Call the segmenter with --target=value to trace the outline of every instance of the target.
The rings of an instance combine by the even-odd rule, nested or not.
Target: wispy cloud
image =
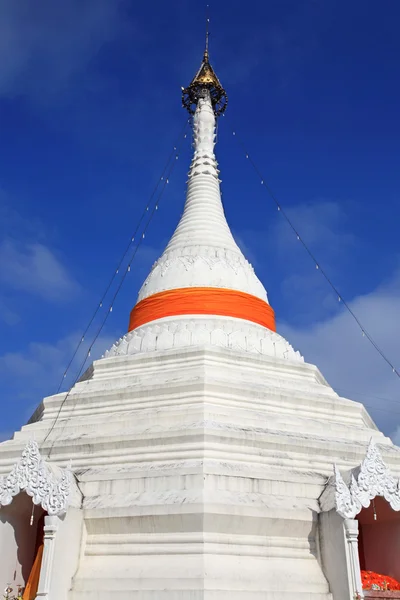
[[[8,417],[12,422],[16,422],[16,414],[18,414],[18,426],[27,421],[41,400],[43,396],[55,393],[68,363],[79,342],[80,335],[75,332],[53,343],[45,343],[31,342],[24,351],[8,352],[0,356],[0,379],[3,397],[5,401],[3,408],[7,416],[7,406],[12,406],[13,408]],[[116,336],[104,334],[100,336],[92,347],[90,359],[85,363],[85,368],[89,367],[90,361],[97,359],[114,343]],[[66,379],[66,386],[71,385],[78,373],[88,350],[87,344],[83,344],[77,354]],[[10,397],[10,404],[6,399]]]
[[[22,1],[4,0],[0,3],[0,52],[3,58],[0,67],[0,95],[12,96],[18,94],[27,94],[33,96],[38,100],[43,100],[46,95],[64,91],[74,77],[82,73],[104,45],[119,36],[127,27],[123,11],[125,3],[121,0],[70,0],[66,2],[56,2],[52,0]]]
[[[327,255],[336,257],[340,252],[347,251],[348,247],[354,245],[356,240],[354,234],[346,230],[347,218],[342,205],[336,201],[320,199],[319,200],[298,205],[284,210],[309,247],[319,244],[323,244],[324,250]],[[271,233],[271,243],[282,253],[290,254],[297,244],[298,240],[283,218],[275,220]]]
[[[252,252],[259,256],[274,256],[275,270],[281,283],[280,295],[272,294],[277,302],[278,331],[303,354],[307,362],[316,364],[330,383],[340,394],[364,403],[380,427],[400,443],[400,380],[367,339],[321,274],[281,215],[277,215],[268,233],[252,232],[242,234]],[[286,212],[312,252],[344,296],[363,325],[390,360],[400,369],[400,325],[398,317],[400,310],[400,268],[395,268],[386,280],[370,284],[370,291],[353,296],[352,280],[358,269],[360,255],[365,261],[367,248],[350,230],[344,202],[319,201],[288,208]],[[257,274],[263,279],[263,261],[256,265]]]
[[[280,332],[303,353],[307,361],[317,364],[332,385],[342,394],[363,402],[386,433],[392,433],[400,419],[400,382],[370,343],[317,269],[286,224],[281,220],[275,223],[272,229],[272,240],[280,266],[286,266],[282,287],[282,294],[292,309],[285,322],[279,325]],[[400,349],[400,327],[397,316],[400,309],[400,269],[396,269],[387,280],[378,282],[371,291],[352,298],[348,291],[349,283],[356,269],[358,256],[364,252],[363,244],[349,231],[346,214],[338,202],[323,201],[299,206],[287,212],[306,243],[335,284],[343,293],[350,306],[361,322],[390,360],[396,362]]]
[[[293,324],[280,324],[279,331],[303,353],[307,361],[318,365],[331,384],[342,394],[365,403],[375,419],[387,433],[392,433],[400,423],[400,381],[362,333],[347,310],[343,309],[334,316],[322,320],[306,327],[298,327]],[[400,272],[396,272],[390,281],[378,287],[370,293],[356,297],[349,305],[364,326],[387,356],[394,362],[396,367],[400,369],[399,357],[400,353],[400,325],[398,317],[400,310]]]
[[[28,219],[12,207],[14,199],[9,195],[5,189],[0,187],[0,235],[2,238],[9,237],[16,239],[22,237],[27,241],[44,241],[46,237],[46,233],[45,228],[41,220],[30,215]]]
[[[0,321],[4,322],[7,325],[11,326],[15,325],[20,321],[20,317],[16,311],[11,308],[7,303],[5,299],[0,296]]]
[[[6,353],[0,356],[0,373],[10,381],[17,377],[16,385],[20,387],[22,381],[29,381],[33,389],[40,388],[45,381],[49,379],[49,373],[52,379],[62,375],[68,360],[77,346],[81,335],[73,333],[53,343],[44,343],[34,342],[30,343],[24,351]],[[115,340],[114,336],[103,335],[98,338],[91,351],[91,360],[94,360],[102,355],[107,348],[112,345]],[[87,349],[84,343],[76,357],[75,361],[77,365],[81,363]]]
[[[8,325],[16,325],[20,319],[14,300],[20,298],[20,292],[32,295],[50,302],[64,303],[75,299],[81,290],[80,286],[50,243],[48,242],[47,229],[39,218],[28,218],[23,216],[10,206],[11,201],[4,190],[0,190],[0,247],[0,282],[1,286],[0,301],[0,320]]]
[[[23,242],[10,239],[6,239],[0,245],[0,281],[13,289],[27,292],[40,296],[46,300],[67,301],[76,296],[80,287],[67,271],[61,262],[49,248],[42,244],[38,243],[27,244]]]
[[[347,216],[339,202],[321,200],[286,209],[286,213],[304,242],[326,274],[339,288],[346,278],[354,263],[351,257],[357,254],[360,243],[350,231]],[[298,319],[308,321],[320,318],[337,310],[337,300],[334,296],[330,287],[292,230],[283,218],[277,218],[271,229],[269,240],[284,275],[281,284],[281,293],[286,302],[296,307]]]
[[[286,86],[298,78],[298,74],[303,66],[313,55],[319,45],[329,13],[326,6],[321,3],[305,1],[297,4],[290,10],[282,12],[279,19],[270,21],[272,17],[270,12],[266,16],[265,5],[254,6],[255,12],[251,16],[243,14],[243,19],[237,22],[232,21],[220,37],[220,52],[223,57],[224,77],[232,85],[242,85],[258,72],[263,76],[267,73],[269,79],[274,78],[271,93],[278,86]],[[253,15],[258,13],[258,18],[256,23]],[[229,52],[234,46],[235,52]]]
[[[273,270],[278,277],[270,291],[272,297],[277,300],[280,311],[284,312],[289,307],[296,317],[296,322],[311,322],[337,311],[337,302],[329,286],[281,213],[277,212],[268,229],[263,231],[244,231],[236,238],[245,255],[253,264],[259,277],[268,284],[273,276],[270,260],[266,261],[264,257],[273,258]],[[327,200],[319,200],[284,209],[286,213],[303,240],[327,273],[339,287],[356,261],[361,245],[360,241],[351,233],[346,212],[338,202]]]

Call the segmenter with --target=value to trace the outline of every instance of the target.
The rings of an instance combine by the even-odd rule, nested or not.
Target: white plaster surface
[[[42,597],[51,600],[67,600],[72,586],[72,580],[78,568],[80,558],[83,538],[83,511],[74,507],[69,507],[67,513],[61,517],[53,517],[53,519],[58,519],[57,530],[53,542],[54,545],[50,575],[48,582],[48,586],[44,589],[48,594],[38,595],[37,600]]]
[[[325,574],[330,584],[330,588],[333,596],[333,600],[355,600],[355,591],[362,593],[360,588],[355,590],[353,581],[351,548],[347,539],[344,519],[334,510],[321,513],[320,518],[320,541],[322,564]],[[358,571],[358,577],[360,580],[360,574]],[[358,562],[358,555],[355,557]]]
[[[343,471],[362,462],[372,436],[393,473],[400,474],[400,451],[377,430],[361,404],[339,397],[329,386],[316,367],[304,363],[219,348],[199,346],[97,360],[69,395],[55,428],[41,450],[44,459],[54,441],[50,461],[64,468],[70,461],[84,497],[82,513],[84,528],[77,571],[73,578],[68,600],[104,600],[113,597],[144,600],[208,599],[267,600],[329,600],[329,588],[319,556],[318,501],[335,461]],[[66,395],[59,394],[45,399],[31,422],[10,440],[0,445],[0,475],[8,473],[33,435],[41,444]]]

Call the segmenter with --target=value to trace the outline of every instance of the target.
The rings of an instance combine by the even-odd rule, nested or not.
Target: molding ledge
[[[24,491],[31,497],[34,504],[39,505],[51,516],[59,516],[64,514],[69,506],[81,507],[82,496],[71,470],[61,468],[53,464],[45,462],[41,456],[37,442],[31,439],[24,449],[20,458],[7,476],[0,478],[0,508],[10,504],[15,496]]]
[[[108,358],[122,355],[131,355],[175,348],[210,346],[226,348],[232,350],[273,357],[286,360],[293,363],[303,363],[304,359],[282,336],[259,325],[239,319],[207,316],[203,317],[194,315],[177,318],[171,317],[152,322],[142,326],[128,333],[118,341],[104,354],[104,358]]]
[[[319,500],[320,506],[323,512],[335,509],[340,516],[345,519],[353,519],[360,513],[363,508],[367,508],[376,496],[383,496],[394,511],[400,511],[400,481],[394,478],[390,472],[373,440],[371,439],[364,459],[361,465],[342,475],[336,465],[334,465],[334,474],[329,480]]]

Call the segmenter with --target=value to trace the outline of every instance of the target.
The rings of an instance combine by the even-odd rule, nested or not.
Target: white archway
[[[0,478],[0,577],[0,589],[4,589],[9,583],[25,585],[34,561],[37,548],[36,542],[40,516],[43,516],[41,545],[42,559],[40,554],[36,563],[40,570],[40,577],[37,598],[49,598],[51,588],[55,587],[57,591],[53,597],[61,598],[60,583],[63,578],[59,574],[62,569],[62,547],[65,543],[63,538],[76,539],[76,554],[71,547],[71,555],[79,556],[79,545],[83,519],[81,510],[82,496],[72,471],[44,461],[40,454],[38,444],[34,441],[30,441],[23,450],[20,458],[7,476]],[[72,564],[70,576],[64,567],[65,575],[64,589],[74,572]],[[57,577],[51,577],[56,567]]]

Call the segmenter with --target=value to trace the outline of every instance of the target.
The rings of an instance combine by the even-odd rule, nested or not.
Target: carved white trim
[[[186,201],[183,214],[169,243],[142,286],[138,296],[138,301],[161,291],[186,287],[211,287],[231,289],[248,293],[268,302],[267,293],[235,241],[226,220],[221,199],[219,173],[214,152],[215,138],[215,117],[209,95],[199,100],[193,122],[194,153],[189,172]]]
[[[35,441],[31,440],[26,446],[22,453],[21,457],[7,476],[0,478],[0,507],[11,504],[14,497],[23,490],[31,497],[34,504],[39,505],[50,515],[63,515],[70,504],[80,503],[80,494],[71,471],[46,462],[41,457],[38,445]]]
[[[177,282],[181,288],[192,287],[211,287],[240,290],[262,299],[267,302],[268,300],[266,292],[262,284],[254,273],[254,269],[242,254],[232,252],[225,249],[214,249],[207,246],[184,247],[177,251],[165,252],[162,256],[153,266],[139,293],[138,301],[142,300],[150,295],[178,287]]]
[[[366,456],[360,466],[347,473],[347,485],[336,465],[334,467],[334,475],[328,483],[324,492],[321,496],[320,503],[322,510],[326,511],[334,508],[345,519],[353,519],[363,508],[367,508],[376,496],[383,496],[394,511],[400,511],[400,482],[393,477],[383,460],[381,455],[372,438],[367,449]]]
[[[349,489],[344,481],[338,468],[336,464],[334,466],[334,477],[335,493],[336,509],[339,514],[344,518],[354,518],[355,514],[353,516],[354,508],[354,501],[351,494]]]
[[[134,330],[124,336],[105,353],[104,358],[122,355],[129,355],[146,352],[176,348],[203,346],[214,346],[256,354],[270,356],[294,362],[304,362],[303,357],[280,335],[259,325],[239,319],[189,315],[184,317],[159,319]]]

